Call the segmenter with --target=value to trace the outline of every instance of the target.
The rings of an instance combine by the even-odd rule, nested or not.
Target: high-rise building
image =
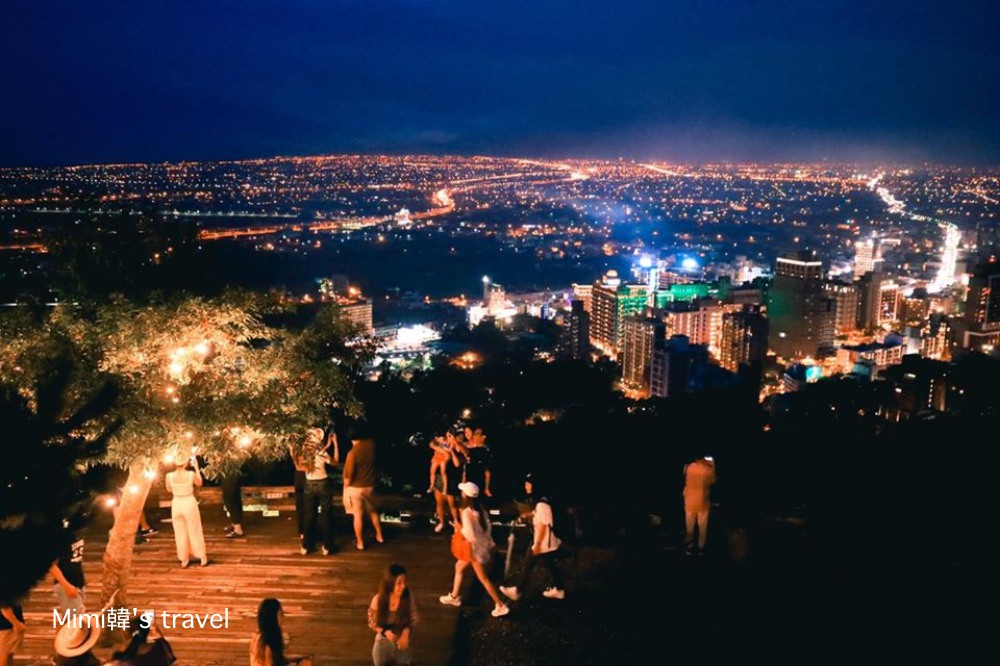
[[[487,315],[498,318],[504,315],[507,308],[507,299],[505,289],[499,284],[491,282],[485,284],[485,300],[484,304],[486,307]]]
[[[642,312],[646,306],[648,289],[646,285],[635,285],[623,284],[615,271],[611,270],[593,286],[591,326],[591,343],[605,354],[616,359],[623,345],[625,318],[632,314]]]
[[[569,312],[565,318],[565,325],[563,332],[561,349],[563,356],[575,360],[585,360],[589,358],[590,352],[590,332],[590,315],[585,309],[583,300],[572,300]]]
[[[859,291],[857,326],[859,330],[868,330],[876,328],[886,320],[886,316],[892,309],[894,298],[898,298],[898,287],[885,274],[878,272],[868,272],[856,283]],[[883,288],[885,284],[889,285],[884,291]]]
[[[578,300],[582,302],[584,310],[588,313],[592,313],[592,297],[593,285],[589,284],[577,284],[572,284],[573,293],[572,300]]]
[[[901,294],[898,284],[891,280],[884,280],[879,287],[879,293],[878,316],[877,325],[892,324],[897,321],[898,317]]]
[[[832,349],[835,312],[835,302],[823,294],[823,263],[808,252],[799,251],[777,259],[775,277],[769,294],[767,311],[770,322],[770,346],[778,356],[788,361],[806,357],[815,357]]]
[[[362,335],[370,335],[374,333],[372,307],[372,301],[369,299],[359,298],[354,300],[344,299],[338,300],[338,309],[344,320],[357,327],[359,331]]]
[[[722,317],[725,311],[718,300],[707,298],[701,298],[688,303],[680,302],[670,303],[658,314],[667,325],[667,335],[683,335],[693,344],[702,344],[708,346],[711,352],[717,355],[720,342],[722,326]]]
[[[664,339],[666,326],[657,319],[640,315],[631,315],[625,318],[624,329],[624,342],[622,355],[623,385],[645,395],[649,395],[650,383],[650,369],[655,346]]]
[[[961,346],[974,349],[993,348],[1000,344],[1000,261],[990,260],[980,263],[974,270],[969,281],[968,294],[965,305],[964,328]]]
[[[859,290],[856,284],[832,281],[824,282],[823,288],[824,294],[835,302],[834,329],[836,335],[846,335],[856,330],[859,298]]]
[[[764,361],[768,350],[768,320],[762,315],[760,306],[746,305],[740,311],[724,313],[722,317],[719,360],[721,365],[729,371],[737,372],[740,365]]]
[[[970,277],[965,316],[966,323],[987,330],[1000,328],[1000,261],[979,263]]]
[[[857,279],[869,272],[875,271],[881,263],[881,245],[877,238],[872,237],[866,239],[860,240],[855,243],[855,250],[854,274]]]
[[[901,363],[885,370],[882,374],[883,378],[892,390],[886,392],[886,399],[882,409],[883,416],[891,420],[899,420],[915,416],[921,412],[930,411],[945,412],[948,389],[949,365],[945,362],[922,358],[916,354],[903,356]]]

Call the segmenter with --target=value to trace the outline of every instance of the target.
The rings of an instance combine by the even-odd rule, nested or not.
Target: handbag
[[[468,562],[472,562],[471,547],[471,543],[466,540],[460,531],[456,531],[452,534],[451,543],[451,551],[454,557],[459,561]]]

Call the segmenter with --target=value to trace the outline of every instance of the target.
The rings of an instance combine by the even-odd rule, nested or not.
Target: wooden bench
[[[277,517],[281,511],[295,511],[294,486],[243,486],[242,490],[243,512],[259,512],[266,517]],[[221,488],[209,486],[197,489],[196,493],[200,504],[209,505],[222,505],[222,495]],[[155,503],[161,509],[170,507],[171,500],[168,494],[160,493]],[[338,506],[341,502],[340,496],[334,496],[334,504]]]

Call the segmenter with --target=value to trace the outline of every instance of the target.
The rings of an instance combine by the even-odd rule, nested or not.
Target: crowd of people
[[[567,593],[561,563],[565,550],[556,525],[556,515],[544,481],[529,473],[524,480],[525,501],[517,503],[519,520],[532,526],[531,546],[515,577],[494,582],[492,561],[496,550],[487,503],[492,500],[492,458],[482,429],[453,428],[432,439],[429,478],[436,516],[435,533],[451,528],[451,552],[455,560],[452,589],[438,598],[442,605],[460,607],[470,571],[494,604],[490,615],[499,618],[511,613],[508,601],[518,601],[528,593],[534,571],[540,564],[546,572],[542,597],[562,601]],[[334,429],[310,428],[301,442],[288,448],[295,471],[295,501],[300,553],[330,555],[336,552],[336,524],[333,507],[334,482],[342,451]],[[410,664],[413,655],[411,632],[421,616],[402,564],[389,565],[367,609],[367,624],[375,634],[371,657],[375,664]],[[177,557],[184,569],[194,560],[207,567],[209,562],[195,488],[202,487],[204,479],[197,455],[179,458],[175,468],[165,476]],[[365,518],[370,521],[375,542],[384,542],[374,491],[378,480],[373,438],[355,438],[343,462],[343,507],[352,520],[355,548],[365,550]],[[684,467],[685,553],[702,554],[706,546],[711,486],[717,481],[713,458],[703,455]],[[250,640],[250,666],[312,665],[312,656],[290,653],[282,626],[284,616],[279,600],[267,597],[259,605],[256,630]],[[83,539],[77,539],[50,567],[57,610],[86,613],[86,581],[83,570]],[[175,660],[169,644],[154,622],[151,627],[133,624],[128,641],[114,652],[110,664],[114,666],[168,666]],[[56,666],[101,666],[92,652],[99,632],[63,627],[55,635]],[[0,666],[8,666],[20,646],[26,626],[20,605],[0,606]],[[239,473],[232,473],[222,479],[224,502],[230,521],[227,538],[244,537]],[[137,539],[155,534],[143,517]]]

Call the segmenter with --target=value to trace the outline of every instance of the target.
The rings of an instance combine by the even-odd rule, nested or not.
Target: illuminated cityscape
[[[446,1],[91,3],[5,3],[0,26],[5,98],[0,111],[0,361],[0,666],[334,666],[349,665],[532,666],[803,661],[809,653],[897,662],[944,653],[949,664],[983,658],[974,638],[986,614],[970,597],[987,587],[980,542],[994,521],[994,433],[1000,431],[1000,69],[997,2],[575,1],[477,3]]]

